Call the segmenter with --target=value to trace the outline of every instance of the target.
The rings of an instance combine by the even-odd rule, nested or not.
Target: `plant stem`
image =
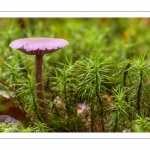
[[[128,63],[125,69],[124,76],[123,84],[125,88],[126,86],[126,80],[128,72],[128,68],[130,67],[130,63]]]
[[[39,114],[39,112],[38,114],[37,104],[34,98],[33,97],[34,109],[34,110],[39,121],[43,122],[43,120]]]
[[[94,111],[93,108],[93,104],[92,100],[90,104],[91,116],[91,123],[90,128],[91,126],[91,132],[94,132],[94,127],[93,129],[94,125],[94,119],[93,115]]]
[[[141,107],[140,109],[141,96],[142,82],[143,74],[141,69],[140,71],[140,82],[138,87],[137,96],[137,107],[138,115],[140,115],[140,111]]]
[[[102,101],[99,94],[98,93],[97,91],[96,93],[100,106],[100,114],[102,125],[102,130],[104,133],[104,127],[103,114],[103,106]]]
[[[115,123],[115,124],[113,132],[116,132],[117,127],[118,123],[118,116],[116,114]]]
[[[66,84],[66,73],[64,76],[65,79],[63,80],[65,81],[64,86],[64,96],[66,105],[66,109],[68,117],[69,118],[70,117],[70,113],[69,108],[67,95]],[[68,119],[67,123],[68,129],[70,128],[70,124]]]
[[[42,109],[42,114],[41,114],[44,121],[47,121],[47,113],[45,104],[44,99],[43,89],[42,78],[42,69],[43,55],[38,55],[37,53],[36,58],[36,63],[35,61],[36,66],[35,71],[36,87],[36,93],[37,103],[39,103],[39,105]],[[38,102],[39,101],[41,102]]]
[[[127,81],[128,70],[130,67],[130,63],[128,63],[125,69],[123,80],[123,85],[125,89],[127,86],[126,79]],[[125,101],[128,102],[128,95],[126,91],[125,94]],[[131,122],[131,113],[129,111],[129,115],[128,118]]]
[[[103,115],[103,104],[99,94],[98,85],[97,83],[99,83],[98,76],[98,69],[96,66],[96,95],[98,99],[100,107],[100,116],[102,124],[102,130],[104,133],[104,128]]]

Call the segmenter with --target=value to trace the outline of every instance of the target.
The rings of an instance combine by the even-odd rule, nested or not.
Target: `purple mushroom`
[[[51,53],[56,51],[65,46],[69,44],[69,42],[63,39],[57,38],[25,38],[21,39],[18,39],[12,42],[11,42],[9,46],[12,48],[17,49],[26,54],[30,55],[34,55],[36,56],[35,67],[35,72],[36,88],[36,94],[37,100],[42,100],[40,104],[40,107],[44,109],[43,110],[42,116],[44,120],[47,118],[46,108],[45,105],[43,92],[42,75],[42,69],[43,55],[47,53]]]

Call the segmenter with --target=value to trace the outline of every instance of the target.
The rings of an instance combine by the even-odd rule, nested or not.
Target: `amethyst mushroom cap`
[[[19,39],[12,42],[9,46],[15,49],[17,49],[27,54],[32,55],[38,55],[36,54],[42,55],[46,53],[51,53],[58,50],[59,49],[69,44],[68,41],[64,40],[65,39],[55,38],[22,38],[24,39]]]
[[[69,44],[69,42],[63,39],[59,38],[46,38],[42,37],[44,38],[24,38],[15,40],[12,42],[11,42],[9,46],[14,49],[17,49],[22,52],[29,55],[34,55],[36,56],[35,67],[35,72],[36,88],[36,96],[37,100],[41,100],[40,105],[41,108],[43,108],[42,116],[44,120],[48,120],[45,118],[47,118],[46,109],[44,101],[43,89],[42,78],[42,69],[43,55],[47,53],[51,53],[56,51],[60,49]]]

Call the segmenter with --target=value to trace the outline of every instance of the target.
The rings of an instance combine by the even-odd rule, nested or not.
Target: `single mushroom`
[[[65,46],[69,44],[69,42],[63,39],[57,38],[21,38],[23,39],[18,39],[12,42],[11,42],[9,46],[14,49],[17,49],[26,54],[33,55],[37,56],[36,57],[35,64],[35,71],[36,89],[36,96],[37,100],[42,100],[39,105],[40,105],[41,108],[43,108],[42,116],[44,120],[47,120],[47,113],[45,105],[43,92],[42,75],[42,69],[43,55],[47,53],[51,53],[56,51]]]

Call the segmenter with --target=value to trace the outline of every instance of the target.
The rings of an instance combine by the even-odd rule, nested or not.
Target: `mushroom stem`
[[[45,104],[44,99],[43,89],[42,78],[42,69],[43,55],[39,54],[37,54],[36,57],[36,63],[35,61],[36,65],[35,71],[36,87],[36,93],[37,103],[39,103],[39,105],[42,109],[42,114],[41,114],[44,121],[48,120],[47,119],[47,113]]]

